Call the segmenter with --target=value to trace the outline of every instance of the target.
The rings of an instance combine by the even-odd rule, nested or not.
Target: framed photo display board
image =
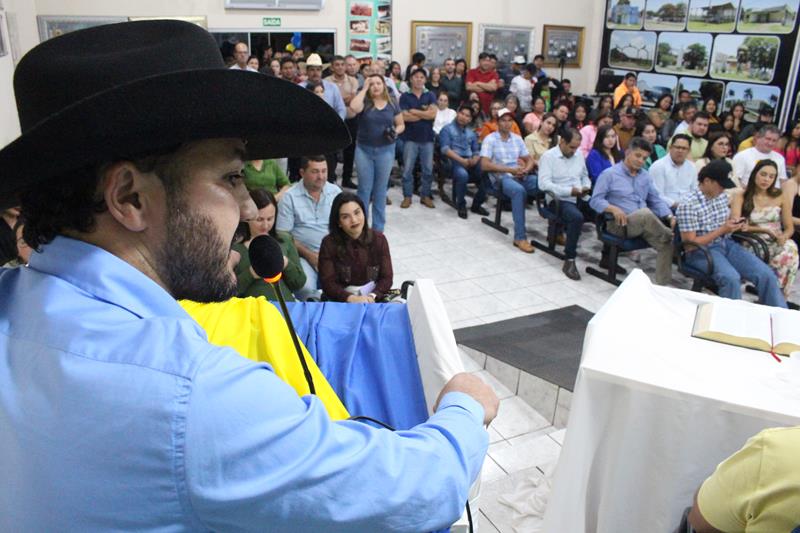
[[[472,22],[451,22],[411,21],[411,54],[422,52],[426,57],[426,63],[436,66],[441,66],[448,57],[457,58],[465,58],[468,65],[471,64],[471,54]]]
[[[81,16],[37,16],[37,23],[39,32],[40,42],[43,42],[51,38],[73,31],[108,24],[118,23],[127,21],[128,17],[103,17]]]
[[[629,71],[637,72],[644,105],[652,105],[662,94],[671,93],[676,101],[678,92],[687,89],[696,100],[702,101],[712,97],[718,99],[718,113],[729,110],[740,101],[745,107],[745,120],[756,121],[761,106],[768,105],[774,108],[776,120],[782,125],[797,94],[797,72],[792,70],[792,58],[796,52],[800,0],[685,0],[681,2],[666,0],[607,0],[601,59],[601,76],[620,76]]]
[[[501,67],[510,64],[515,56],[524,56],[527,62],[532,62],[533,58],[531,52],[534,48],[534,31],[533,27],[527,27],[481,24],[479,28],[479,38],[478,51],[483,52],[494,53],[498,58],[498,63]]]
[[[583,27],[562,26],[544,25],[542,51],[545,66],[559,66],[562,59],[564,60],[564,66],[574,68],[580,67],[582,60],[583,38]]]
[[[390,59],[392,55],[392,5],[391,0],[347,0],[346,31],[347,53],[351,54],[361,61],[371,61],[378,58],[385,59]]]

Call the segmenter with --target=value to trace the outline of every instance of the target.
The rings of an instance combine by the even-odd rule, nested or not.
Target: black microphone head
[[[252,268],[260,277],[268,279],[274,278],[282,273],[284,266],[283,254],[279,244],[274,238],[268,235],[262,235],[255,238],[250,242],[249,249],[249,256]]]

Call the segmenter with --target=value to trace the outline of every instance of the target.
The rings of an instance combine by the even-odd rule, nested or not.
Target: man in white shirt
[[[248,44],[239,41],[234,48],[234,53],[235,63],[228,68],[233,69],[244,70],[252,72],[258,72],[257,70],[249,66],[248,67],[249,51]]]
[[[783,156],[774,151],[781,134],[779,129],[775,126],[770,124],[762,127],[754,136],[754,146],[744,150],[736,154],[733,159],[733,173],[742,185],[742,187],[746,187],[753,169],[758,161],[765,159],[771,159],[777,164],[778,170],[778,179],[776,183],[776,187],[780,188],[782,182],[787,179],[785,160]]]
[[[674,212],[683,198],[697,185],[697,174],[696,167],[688,158],[692,143],[691,137],[686,134],[676,134],[671,141],[669,152],[666,156],[654,162],[650,167],[649,172],[653,179],[657,191]]]
[[[690,123],[693,121],[694,116],[698,111],[697,105],[693,102],[687,102],[682,105],[682,111],[683,121],[679,123],[675,129],[673,134],[684,133],[688,132]]]
[[[523,113],[529,113],[531,110],[532,94],[532,85],[531,81],[535,67],[531,64],[525,66],[520,73],[511,80],[510,87],[510,93],[515,95],[519,99],[520,109]]]
[[[578,199],[590,192],[591,184],[582,154],[578,153],[581,141],[581,134],[575,128],[565,128],[560,138],[559,145],[546,151],[539,160],[538,187],[543,191],[550,191],[558,197],[560,206],[559,223],[566,227],[565,261],[562,270],[567,277],[576,281],[581,279],[575,263],[578,240],[580,236],[584,218],[577,204]],[[558,230],[552,223],[549,232]],[[551,210],[556,202],[550,202]]]

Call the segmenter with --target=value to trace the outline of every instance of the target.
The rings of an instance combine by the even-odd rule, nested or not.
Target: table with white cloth
[[[651,285],[646,275],[637,269],[630,275],[588,325],[564,443],[554,477],[543,529],[547,532],[671,532],[677,527],[684,509],[691,504],[695,490],[720,462],[743,446],[747,439],[767,427],[800,425],[800,381],[792,365],[776,361],[770,354],[690,337],[698,303],[723,300],[713,296]]]

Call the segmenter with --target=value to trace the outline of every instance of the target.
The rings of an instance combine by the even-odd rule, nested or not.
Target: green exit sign
[[[263,17],[262,22],[263,26],[268,27],[280,27],[281,25],[281,18],[279,17]]]

